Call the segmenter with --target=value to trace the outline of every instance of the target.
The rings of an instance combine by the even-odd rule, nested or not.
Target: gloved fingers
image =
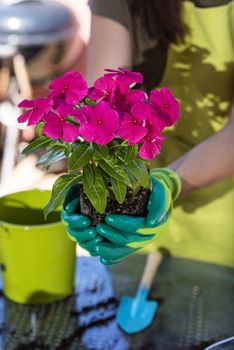
[[[91,220],[88,216],[81,214],[74,214],[70,215],[65,211],[67,210],[62,210],[61,215],[61,219],[68,225],[74,229],[82,229],[90,226],[91,224]]]
[[[80,203],[80,199],[78,198],[76,198],[70,201],[65,205],[64,204],[64,209],[69,213],[71,214],[75,212]]]
[[[116,259],[116,261],[124,258],[129,255],[134,253],[137,249],[134,249],[130,247],[122,247],[115,244],[111,242],[106,242],[105,241],[98,243],[94,248],[95,252],[103,259],[112,261],[112,264]]]
[[[70,213],[74,212],[78,205],[79,205],[80,201],[80,185],[78,184],[73,186],[68,190],[68,191],[66,195],[63,207],[66,211]]]
[[[158,226],[153,228],[151,227],[143,228],[138,231],[140,234],[144,235],[148,235],[153,234],[154,236],[151,240],[147,242],[147,244],[151,242],[152,240],[157,239],[163,234],[168,232],[169,230],[169,220],[166,220],[165,222]]]
[[[119,229],[123,232],[131,232],[129,233],[135,232],[142,227],[146,226],[145,225],[145,218],[143,217],[137,217],[125,215],[114,214],[110,214],[105,217],[105,220],[107,224],[117,229],[118,231]]]
[[[166,214],[162,218],[159,222],[158,226],[157,227],[165,223],[169,218],[171,214],[171,210],[172,212],[171,207]]]
[[[150,226],[150,225],[148,221],[148,216],[146,220],[146,224],[145,228],[151,227],[153,230],[156,226],[157,227],[163,224],[168,220],[171,214],[172,208],[170,208],[165,214],[165,215],[161,217],[159,221],[158,221],[154,227]],[[144,228],[143,226],[142,228]]]
[[[77,230],[69,226],[67,229],[68,235],[74,237],[78,243],[83,243],[91,240],[97,236],[97,232],[94,227],[90,227],[82,229]]]
[[[143,235],[136,233],[130,233],[121,231],[114,228],[108,225],[101,223],[99,224],[98,224],[96,228],[98,233],[102,236],[107,240],[119,246],[125,246],[132,242],[138,242],[139,249],[140,247],[144,241],[146,241],[151,238],[151,235],[145,236],[147,235]]]
[[[127,244],[127,246],[132,248],[139,249],[143,248],[153,241],[155,238],[155,234],[148,234],[144,233],[146,234],[142,234],[138,235],[140,236],[145,239],[143,239],[140,241],[132,241]]]
[[[164,184],[157,180],[153,178],[152,177],[152,182],[153,186],[151,194],[148,203],[147,210],[148,208],[148,213],[146,221],[147,226],[153,227],[157,226],[164,217],[170,208],[171,208],[172,202],[171,194],[169,189]]]
[[[96,228],[98,233],[103,237],[112,242],[120,246],[124,246],[128,243],[128,239],[123,235],[125,234],[120,232],[122,231],[117,230],[112,227],[102,223],[99,223]]]
[[[97,245],[104,240],[103,239],[103,238],[98,235],[94,238],[90,240],[83,243],[79,243],[79,244],[82,248],[86,250],[93,256],[95,256],[99,255],[96,250]]]
[[[151,227],[143,228],[138,231],[141,235],[143,237],[147,237],[146,241],[138,242],[133,241],[128,244],[128,247],[135,248],[143,248],[152,242],[160,237],[160,236],[169,231],[169,223],[167,219],[166,221],[158,226],[153,228]]]

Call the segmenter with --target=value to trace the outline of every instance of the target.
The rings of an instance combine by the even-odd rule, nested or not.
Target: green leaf
[[[41,149],[45,148],[51,144],[55,142],[49,138],[45,136],[41,136],[30,143],[22,152],[24,154],[29,154],[34,153]]]
[[[77,122],[76,123],[76,119],[75,121],[74,118],[72,115],[68,117],[66,117],[66,121],[76,126],[77,126],[81,125]]]
[[[150,181],[150,176],[148,171],[145,165],[143,160],[138,159],[134,159],[127,167],[128,172],[132,174],[137,180],[140,185],[146,188],[149,186]]]
[[[127,165],[129,163],[134,159],[137,157],[138,147],[138,145],[135,145],[131,146],[123,147],[123,148],[120,153],[121,160]]]
[[[84,99],[84,103],[87,105],[89,105],[93,107],[96,105],[96,101],[93,100],[87,97]]]
[[[84,190],[93,206],[100,214],[103,214],[105,211],[107,203],[107,191],[103,177],[101,172],[99,168],[94,167],[94,169],[89,163],[89,166],[84,167],[83,172],[83,182]]]
[[[126,183],[128,186],[129,182],[128,176],[123,167],[120,166],[116,164],[114,164],[113,160],[109,160],[105,159],[104,161],[103,159],[98,161],[99,166],[111,177],[112,177],[118,181],[120,181]]]
[[[66,158],[65,152],[63,148],[62,150],[61,147],[57,146],[56,146],[50,150],[41,157],[39,159],[37,162],[37,165],[43,165],[44,168],[47,169],[54,163]]]
[[[69,157],[68,167],[69,171],[73,171],[77,170],[82,167],[83,167],[91,160],[92,160],[94,152],[88,143],[83,143],[85,144],[82,144],[74,150],[70,158]]]
[[[126,196],[127,190],[127,185],[125,183],[121,182],[120,182],[116,180],[112,177],[111,179],[112,189],[116,199],[118,202],[118,203],[122,204],[123,203]]]
[[[93,167],[91,164],[87,164],[83,169],[83,182],[84,180],[84,176],[85,178],[86,184],[87,186],[85,187],[89,188],[93,188],[92,187],[95,181],[95,179]]]
[[[116,154],[122,146],[121,145],[120,140],[116,139],[112,140],[108,145],[108,149],[110,154]]]
[[[64,175],[60,176],[55,182],[53,186],[52,193],[50,200],[44,209],[44,214],[45,218],[47,217],[49,213],[60,206],[64,200],[66,194],[70,187],[75,184],[79,182],[83,174],[79,174],[75,173],[77,174],[72,174]]]
[[[100,159],[107,158],[109,157],[109,151],[107,146],[105,145],[101,146],[97,144],[93,143],[92,146],[95,152],[95,153],[99,156],[95,158],[99,159],[98,158]]]
[[[129,186],[133,189],[133,193],[137,192],[140,186],[141,187],[142,187],[139,183],[137,178],[134,177],[132,173],[131,173],[127,167],[125,168],[128,175],[130,184]]]

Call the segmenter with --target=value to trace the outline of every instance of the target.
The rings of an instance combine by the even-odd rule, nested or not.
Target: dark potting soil
[[[143,189],[138,192],[136,196],[133,196],[129,190],[125,199],[124,203],[120,204],[115,200],[108,198],[106,210],[104,214],[99,214],[92,205],[90,201],[85,193],[81,187],[80,194],[80,212],[92,218],[94,226],[101,222],[104,222],[105,216],[108,214],[122,214],[136,216],[144,216],[146,213],[146,206],[150,192],[150,189]]]

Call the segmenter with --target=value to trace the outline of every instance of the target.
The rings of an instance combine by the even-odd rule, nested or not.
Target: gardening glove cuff
[[[174,201],[179,197],[181,190],[181,180],[178,174],[172,170],[168,168],[155,168],[150,171],[152,177],[160,181],[169,188],[173,201]]]

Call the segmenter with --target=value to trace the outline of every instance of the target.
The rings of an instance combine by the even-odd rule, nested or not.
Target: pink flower
[[[116,86],[116,82],[109,76],[104,76],[98,79],[94,82],[94,86],[89,89],[88,92],[88,97],[96,101],[101,99],[105,99],[109,101],[112,99],[114,91]]]
[[[170,126],[176,123],[180,115],[179,107],[179,103],[171,92],[169,88],[164,87],[159,90],[154,89],[156,90],[151,91],[150,97],[150,101],[152,104],[154,108],[156,114],[165,121],[166,126]]]
[[[119,126],[119,116],[117,112],[111,109],[109,103],[104,101],[100,101],[102,102],[97,103],[95,107],[86,106],[82,108],[83,112],[83,123],[79,116],[79,120],[81,121],[80,132],[82,136],[85,140],[90,142],[94,142],[101,145],[109,143],[115,136],[117,130]]]
[[[52,105],[52,101],[48,99],[42,98],[36,98],[38,99],[30,100],[25,100],[21,101],[18,105],[18,107],[23,108],[30,108],[30,110],[29,110],[24,113],[18,118],[18,122],[21,123],[25,123],[28,119],[28,124],[26,125],[34,125],[38,123],[44,116],[46,114],[50,111]]]
[[[143,80],[143,76],[141,73],[137,72],[133,72],[127,69],[123,68],[119,68],[118,70],[109,69],[105,69],[106,72],[109,72],[103,76],[110,76],[115,80],[117,81],[119,85],[126,86],[127,86],[128,89],[130,85],[135,84],[137,83],[142,84]]]
[[[134,103],[146,101],[147,94],[140,90],[129,90],[130,85],[138,82],[142,82],[143,78],[141,74],[137,72],[132,72],[126,69],[121,69],[119,70],[105,70],[109,72],[94,82],[94,86],[88,90],[88,97],[96,101],[100,100],[100,99],[108,101],[113,109],[119,110],[123,110],[127,111]]]
[[[165,128],[166,127],[166,123],[164,119],[161,118],[161,114],[155,113],[155,110],[153,109],[151,109],[151,113],[149,114],[148,121],[148,125],[146,126],[150,125],[150,128],[153,128],[155,132],[161,133]]]
[[[165,137],[159,134],[158,131],[151,127],[151,128],[150,132],[140,141],[144,143],[143,144],[140,148],[139,150],[139,154],[142,159],[151,160],[157,156],[160,151],[161,147],[161,143],[165,140]]]
[[[50,112],[46,115],[45,115],[43,119],[45,122],[43,129],[44,134],[49,137],[53,139],[57,139],[61,138],[65,142],[72,142],[76,140],[80,133],[79,131],[79,127],[67,121],[66,118],[68,116],[74,115],[73,107],[64,103],[61,103],[56,109],[56,113],[52,112]]]
[[[80,101],[87,95],[88,87],[86,81],[85,81],[80,73],[73,71],[71,71],[66,73],[62,76],[54,80],[50,83],[49,87],[51,90],[49,96],[53,98],[59,97],[69,104],[76,104]]]
[[[146,126],[146,122],[148,119],[151,112],[151,107],[146,103],[136,103],[131,109],[131,114],[127,113],[124,113],[121,121],[121,125],[117,133],[120,138],[127,139],[129,144],[129,145],[138,143],[148,132],[148,128]]]
[[[116,90],[115,90],[113,98],[111,102],[111,106],[118,111],[123,111],[130,112],[131,107],[135,104],[146,101],[147,97],[146,93],[143,91],[138,89],[134,89],[130,90],[125,93],[121,92],[119,87],[117,86]]]

